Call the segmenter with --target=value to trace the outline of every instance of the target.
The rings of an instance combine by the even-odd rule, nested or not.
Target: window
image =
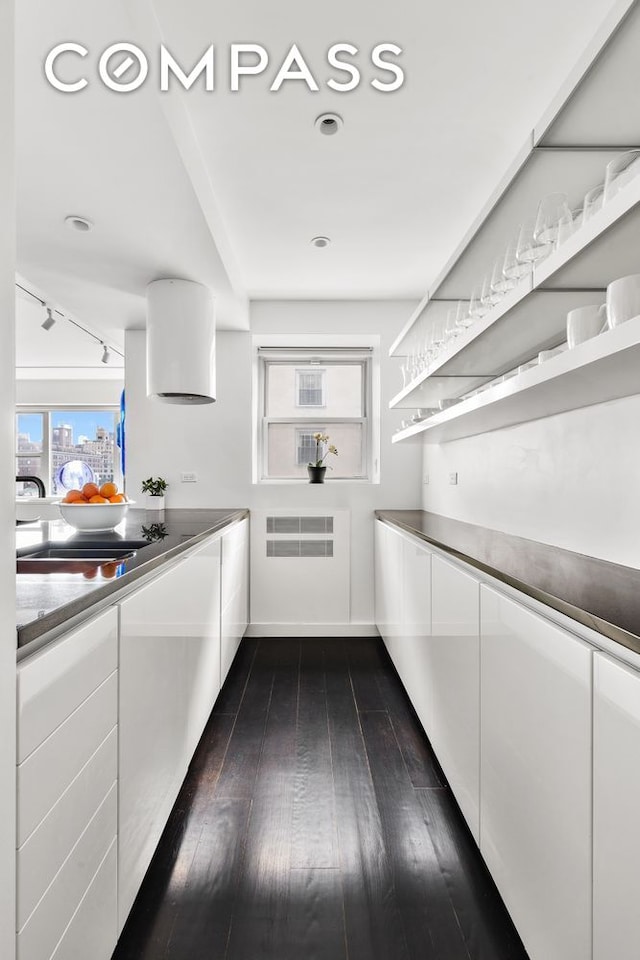
[[[302,407],[324,407],[325,403],[324,398],[325,370],[303,370],[297,369],[296,374],[296,405]]]
[[[260,348],[259,353],[260,387],[260,461],[258,475],[261,480],[307,480],[307,464],[316,459],[316,443],[312,436],[319,432],[327,435],[338,450],[338,457],[329,455],[326,461],[332,479],[370,479],[371,437],[370,413],[371,399],[371,352],[370,348],[309,350],[305,349]]]
[[[119,452],[116,443],[116,425],[119,414],[117,408],[103,407],[66,410],[50,409],[35,411],[21,407],[16,413],[16,476],[38,476],[43,482],[48,496],[64,495],[69,486],[78,486],[90,478],[100,485],[114,479],[120,485],[121,481]],[[37,491],[31,486],[25,486],[17,495],[35,495]]]

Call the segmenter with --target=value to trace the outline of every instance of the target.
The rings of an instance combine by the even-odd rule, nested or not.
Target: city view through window
[[[16,417],[16,476],[38,476],[43,482],[48,495],[64,494],[69,487],[79,487],[90,479],[99,484],[114,480],[117,470],[118,450],[115,443],[116,410],[112,409],[94,410],[60,410],[18,413]],[[36,487],[25,486],[18,494],[37,495]]]

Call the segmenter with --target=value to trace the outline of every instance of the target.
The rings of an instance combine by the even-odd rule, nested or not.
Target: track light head
[[[41,325],[44,330],[49,331],[53,327],[56,322],[56,320],[53,316],[51,307],[46,306],[47,315],[45,319]]]
[[[101,343],[103,350],[103,355],[101,359],[101,363],[107,364],[110,362],[111,356],[110,351],[105,343]]]

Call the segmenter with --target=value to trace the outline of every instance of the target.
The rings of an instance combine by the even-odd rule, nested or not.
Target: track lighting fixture
[[[105,343],[101,342],[103,349],[103,354],[101,359],[102,363],[107,364],[110,362],[111,356],[109,349]]]
[[[46,306],[47,315],[45,319],[41,325],[44,330],[49,331],[54,325],[56,323],[56,319],[53,317],[52,310],[49,306]]]

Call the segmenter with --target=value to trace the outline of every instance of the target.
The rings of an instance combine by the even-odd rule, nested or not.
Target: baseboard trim
[[[375,624],[366,623],[330,624],[304,623],[250,623],[245,633],[246,637],[264,638],[275,637],[379,637],[379,632]]]

